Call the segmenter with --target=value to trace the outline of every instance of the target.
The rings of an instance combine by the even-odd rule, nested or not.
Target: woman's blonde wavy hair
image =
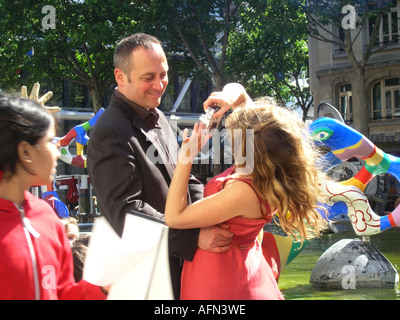
[[[254,105],[236,108],[226,120],[226,127],[230,129],[234,141],[236,131],[241,131],[242,142],[248,138],[245,131],[254,133],[254,161],[252,165],[253,171],[253,186],[258,193],[268,201],[272,211],[276,210],[279,220],[275,219],[285,233],[292,236],[296,241],[308,239],[315,237],[325,228],[326,222],[318,212],[319,203],[325,203],[324,195],[320,185],[325,176],[316,165],[319,155],[310,136],[305,124],[297,114],[275,104],[273,100],[262,99],[255,102]],[[242,143],[242,150],[233,150],[234,156],[248,156],[250,150],[245,150],[246,143]],[[232,146],[236,145],[235,140]]]

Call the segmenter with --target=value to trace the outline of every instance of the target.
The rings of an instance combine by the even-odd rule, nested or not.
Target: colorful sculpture
[[[64,136],[61,138],[57,138],[57,145],[61,155],[60,159],[70,165],[83,168],[86,168],[86,157],[83,153],[83,148],[88,142],[89,138],[87,132],[94,127],[95,123],[105,110],[102,107],[90,120],[76,126],[72,129]],[[51,204],[61,218],[65,218],[69,216],[69,211],[65,204],[59,200],[58,195],[53,186],[48,186],[48,191],[42,194],[42,198]],[[72,155],[69,150],[70,144],[75,141],[77,150],[76,155]]]
[[[347,214],[355,232],[358,236],[371,236],[382,232],[390,228],[400,226],[400,205],[391,213],[385,216],[379,216],[372,209],[364,193],[366,186],[379,173],[390,173],[400,182],[400,158],[385,153],[360,133],[338,120],[326,117],[315,120],[310,126],[311,134],[319,145],[330,149],[321,159],[321,164],[326,171],[335,166],[354,157],[365,160],[365,166],[348,180],[339,182],[329,181],[323,186],[326,190],[330,203],[326,207],[328,214],[321,211],[322,215],[329,219],[339,214]],[[272,233],[265,232],[262,246],[264,254],[272,269],[277,280],[281,271],[301,252],[305,245],[301,246],[299,242],[294,242],[290,236],[283,237]]]
[[[101,108],[92,119],[82,124],[76,126],[72,129],[63,137],[58,139],[58,147],[61,154],[61,160],[71,165],[78,167],[86,167],[86,158],[83,154],[83,149],[89,139],[87,132],[92,129],[100,115],[104,112],[104,108]],[[44,105],[54,94],[50,91],[45,93],[42,97],[38,98],[40,86],[40,83],[35,83],[32,88],[29,98],[30,99],[37,102],[47,109],[50,113],[56,113],[62,110],[58,107],[48,107]],[[69,150],[69,145],[75,140],[77,150],[76,155],[72,155]],[[21,86],[21,94],[22,98],[28,99],[27,89],[26,86]]]
[[[53,95],[52,91],[50,91],[46,93],[41,97],[40,98],[38,97],[39,93],[40,85],[39,83],[35,83],[32,88],[31,93],[29,97],[29,99],[34,101],[38,103],[44,107],[51,113],[56,113],[60,111],[61,110],[60,108],[56,106],[50,107],[44,105]],[[22,86],[21,89],[21,94],[22,98],[27,99],[28,99],[27,89],[26,86]]]
[[[42,192],[42,199],[43,199],[52,206],[53,210],[57,213],[60,218],[67,218],[69,215],[69,211],[67,207],[59,198],[57,193],[55,189],[55,181],[53,181],[53,182],[47,185],[47,188],[45,192]]]
[[[86,168],[86,157],[83,153],[83,148],[88,142],[89,138],[87,132],[94,127],[95,123],[102,114],[104,112],[104,108],[101,108],[90,120],[76,126],[72,129],[63,137],[58,139],[57,145],[61,154],[60,159],[66,163],[76,167]],[[75,141],[76,147],[76,155],[72,155],[69,149],[70,146],[73,141]]]
[[[90,120],[76,126],[67,133],[64,137],[60,138],[57,137],[57,145],[61,154],[60,159],[68,164],[78,167],[86,167],[86,157],[83,153],[83,148],[88,142],[89,138],[87,132],[94,127],[95,123],[104,111],[102,107]],[[69,216],[69,211],[66,205],[60,200],[56,191],[54,183],[47,185],[46,191],[42,193],[42,199],[49,203],[61,218],[65,218]],[[52,91],[47,92],[41,97],[39,98],[40,83],[35,83],[32,88],[30,95],[28,96],[26,85],[21,87],[21,98],[30,99],[38,103],[48,110],[51,113],[56,113],[62,110],[58,107],[48,107],[44,105],[53,95]],[[76,155],[72,155],[69,150],[69,147],[73,141],[75,141],[77,150]]]
[[[278,282],[280,274],[291,261],[304,249],[308,242],[308,240],[304,241],[302,245],[300,241],[295,242],[293,237],[289,236],[283,236],[279,235],[269,232],[264,232],[263,235],[262,248],[264,257],[270,266],[272,270],[274,277]]]
[[[347,213],[351,221],[353,228],[357,235],[362,236],[369,236],[380,233],[390,228],[400,226],[400,205],[391,213],[386,216],[379,216],[372,210],[366,197],[364,191],[367,185],[377,174],[384,173],[390,173],[400,182],[400,159],[384,152],[363,135],[345,124],[333,118],[321,118],[314,121],[310,126],[313,137],[324,146],[331,149],[323,158],[325,169],[328,169],[342,162],[354,157],[365,160],[365,164],[361,170],[353,177],[345,181],[336,183],[330,182],[325,185],[330,200],[335,204],[328,208],[330,218],[339,213]]]

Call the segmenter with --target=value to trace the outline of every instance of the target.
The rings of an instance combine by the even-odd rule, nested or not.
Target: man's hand
[[[220,253],[225,252],[229,250],[229,245],[231,241],[233,234],[229,230],[229,225],[224,223],[214,226],[201,228],[200,231],[198,243],[198,247],[203,250],[216,253]]]

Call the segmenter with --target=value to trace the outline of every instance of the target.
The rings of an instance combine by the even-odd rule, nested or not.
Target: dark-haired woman
[[[56,171],[57,160],[60,156],[55,140],[54,119],[47,110],[32,100],[0,96],[0,253],[0,299],[102,299],[106,297],[100,288],[84,281],[76,283],[73,274],[73,261],[70,247],[65,232],[65,228],[50,206],[43,200],[32,195],[28,190],[32,186],[46,185],[51,182]]]

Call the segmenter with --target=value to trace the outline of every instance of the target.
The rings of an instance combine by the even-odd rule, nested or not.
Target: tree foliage
[[[240,21],[239,32],[232,34],[229,40],[230,44],[228,55],[228,70],[245,83],[250,93],[255,97],[267,95],[273,96],[284,104],[294,100],[294,106],[301,107],[305,119],[307,113],[312,104],[312,98],[308,87],[300,84],[302,76],[306,75],[308,62],[307,30],[305,16],[298,8],[291,5],[286,1],[279,0],[257,1],[247,1],[247,5],[240,8]]]
[[[190,64],[191,70],[186,70],[192,77],[204,74],[212,81],[216,89],[221,89],[225,82],[225,72],[226,52],[229,45],[228,40],[230,35],[235,29],[237,25],[237,17],[236,13],[242,2],[231,0],[172,0],[168,1],[152,1],[149,6],[154,15],[149,17],[152,21],[161,32],[160,37],[166,44],[169,54],[181,55],[185,58],[191,60],[192,64]]]
[[[119,1],[117,6],[115,1],[105,0],[92,0],[78,1],[70,0],[42,1],[21,0],[17,1],[1,1],[0,6],[0,24],[2,28],[0,35],[0,65],[4,75],[0,81],[0,86],[4,89],[11,87],[18,87],[22,84],[29,85],[37,81],[42,82],[53,78],[68,79],[80,84],[87,85],[92,98],[94,110],[97,111],[102,105],[102,101],[107,90],[113,83],[112,60],[114,46],[117,40],[135,31],[142,30],[138,24],[140,11],[129,1]],[[42,8],[46,5],[52,5],[55,9],[56,24],[54,29],[42,27],[42,22],[46,17],[46,12],[42,13]],[[18,70],[22,70],[23,74],[29,76],[23,78],[23,84]]]
[[[66,79],[88,86],[95,112],[102,106],[103,99],[114,82],[112,57],[115,45],[119,39],[136,32],[146,32],[159,38],[164,44],[166,53],[170,58],[171,69],[187,77],[203,77],[211,80],[218,91],[226,83],[236,79],[244,84],[256,96],[270,94],[287,103],[291,96],[297,96],[297,104],[306,108],[305,101],[310,101],[306,91],[293,84],[307,64],[307,49],[303,27],[304,18],[285,1],[271,0],[262,1],[256,0],[243,1],[233,0],[122,0],[117,2],[109,0],[19,0],[19,1],[0,1],[0,65],[4,75],[0,80],[0,88],[19,88],[22,84],[28,86],[37,81],[43,83],[55,78]],[[43,29],[41,21],[47,16],[41,10],[46,4],[55,7],[56,21],[55,29]],[[23,70],[23,78],[16,70]]]

